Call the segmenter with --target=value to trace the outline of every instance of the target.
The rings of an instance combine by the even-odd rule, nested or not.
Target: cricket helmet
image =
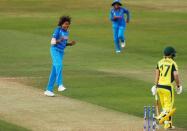
[[[121,7],[122,5],[120,1],[120,0],[114,0],[112,4],[113,7],[115,4],[119,4]]]
[[[164,56],[170,56],[175,57],[176,55],[176,51],[173,47],[169,46],[165,48],[164,51]]]

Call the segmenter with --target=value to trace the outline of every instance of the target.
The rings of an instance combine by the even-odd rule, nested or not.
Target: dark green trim
[[[157,88],[163,88],[169,90],[171,90],[171,86],[161,85],[157,85]]]
[[[174,64],[172,64],[171,75],[171,84],[174,80],[174,71],[176,71],[176,68]]]

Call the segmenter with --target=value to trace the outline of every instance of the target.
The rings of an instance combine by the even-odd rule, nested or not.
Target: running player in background
[[[120,0],[115,0],[112,4],[113,7],[110,12],[110,19],[112,22],[113,34],[115,46],[116,53],[120,53],[121,51],[121,47],[123,48],[127,45],[126,44],[124,33],[126,29],[126,23],[129,23],[130,19],[130,15],[128,10],[126,8],[120,7],[123,5],[120,2]],[[121,45],[120,44],[121,42]]]
[[[159,61],[157,65],[155,79],[155,86],[152,87],[152,92],[154,96],[157,92],[158,94],[162,109],[162,112],[155,118],[159,121],[159,123],[162,118],[164,121],[164,128],[167,129],[173,129],[174,127],[172,124],[172,118],[171,116],[165,119],[163,118],[165,117],[173,110],[174,100],[174,82],[175,80],[177,94],[181,94],[182,92],[182,87],[179,79],[178,68],[178,67],[175,61],[174,60],[175,55],[176,57],[176,52],[174,48],[172,47],[166,47],[164,50],[164,58]]]

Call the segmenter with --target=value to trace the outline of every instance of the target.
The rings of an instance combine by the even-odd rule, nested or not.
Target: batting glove
[[[181,94],[182,92],[182,86],[178,86],[176,90],[177,92],[177,94]]]
[[[157,89],[156,90],[156,85],[154,85],[151,89],[151,91],[153,96],[156,95]]]

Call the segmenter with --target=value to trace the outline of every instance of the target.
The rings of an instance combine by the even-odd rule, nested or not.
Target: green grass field
[[[186,45],[187,39],[187,4],[186,0],[167,0],[154,2],[154,0],[141,0],[125,1],[125,4],[131,12],[131,21],[128,26],[126,31],[127,45],[127,49],[117,56],[114,52],[114,48],[111,25],[108,17],[109,13],[111,0],[81,0],[77,1],[71,0],[64,1],[60,0],[2,0],[0,3],[0,42],[1,46],[0,53],[0,77],[33,77],[27,81],[22,81],[28,84],[40,88],[45,88],[50,70],[51,64],[49,51],[51,34],[57,23],[59,16],[66,14],[72,16],[72,23],[70,31],[70,38],[77,41],[77,45],[71,48],[66,49],[64,64],[64,74],[65,84],[68,89],[63,95],[92,103],[115,110],[135,115],[143,118],[143,105],[153,105],[154,100],[150,92],[150,88],[153,84],[154,69],[158,60],[162,58],[162,51],[165,46],[170,45],[174,46],[177,51],[177,62],[179,66],[183,82],[182,82],[185,89],[187,84],[186,80],[187,76],[187,57],[186,53],[187,49]],[[187,129],[187,106],[185,105],[187,98],[187,92],[184,88],[184,93],[180,96],[176,96],[176,101],[177,112],[174,119],[175,126]]]
[[[7,122],[0,120],[0,131],[29,131],[29,130],[18,126],[13,124],[11,124]]]

